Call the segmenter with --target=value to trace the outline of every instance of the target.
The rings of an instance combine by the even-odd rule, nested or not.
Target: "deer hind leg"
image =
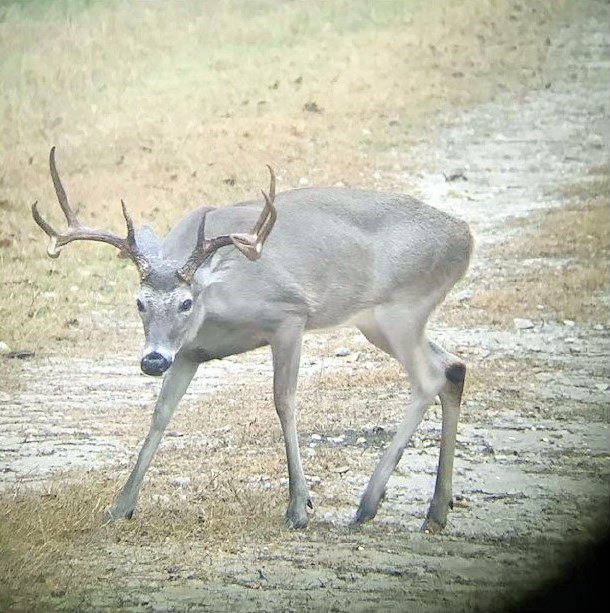
[[[411,437],[421,421],[427,407],[438,394],[441,398],[443,413],[443,426],[440,459],[435,493],[423,530],[438,532],[445,524],[448,509],[451,503],[451,484],[456,433],[464,371],[464,366],[459,360],[425,339],[424,326],[429,309],[422,309],[422,316],[417,317],[417,310],[396,306],[378,307],[358,326],[369,341],[397,359],[411,377],[412,394],[403,420],[393,440],[379,462],[367,486],[354,519],[356,525],[375,516],[389,478]]]
[[[287,527],[296,529],[306,527],[308,522],[307,508],[311,504],[300,455],[296,425],[296,407],[295,396],[298,376],[303,329],[303,324],[300,320],[290,322],[277,331],[271,342],[274,372],[274,401],[283,432],[287,457],[289,481],[289,502],[285,517],[285,523]]]
[[[165,376],[152,418],[149,432],[143,444],[134,467],[127,481],[117,497],[112,507],[105,512],[106,520],[128,519],[132,517],[137,501],[142,481],[155,454],[165,429],[177,405],[187,389],[198,368],[198,364],[177,357]]]
[[[460,359],[446,351],[438,345],[430,341],[429,348],[435,359],[439,360],[445,374],[446,382],[439,394],[442,407],[442,427],[439,460],[434,494],[424,523],[421,531],[432,533],[439,533],[445,526],[449,509],[453,507],[452,487],[453,469],[458,423],[466,371],[466,366]]]

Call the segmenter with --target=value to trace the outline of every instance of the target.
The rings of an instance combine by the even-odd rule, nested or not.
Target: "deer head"
[[[49,237],[50,241],[47,252],[50,257],[57,258],[63,247],[72,241],[87,240],[107,243],[117,248],[124,257],[128,257],[136,266],[140,279],[140,289],[135,302],[144,326],[146,344],[140,367],[146,374],[160,376],[171,366],[175,354],[195,328],[194,313],[201,312],[200,297],[205,284],[203,273],[199,279],[197,274],[218,250],[224,247],[235,246],[247,259],[254,261],[261,257],[263,245],[270,233],[276,220],[276,211],[273,203],[275,198],[275,174],[269,165],[270,183],[269,194],[262,192],[265,206],[250,233],[234,233],[209,238],[205,237],[206,210],[202,215],[194,248],[184,262],[165,261],[160,254],[160,243],[151,230],[145,226],[136,233],[125,203],[121,201],[123,214],[127,228],[127,236],[122,238],[108,231],[92,229],[82,224],[70,205],[55,164],[55,147],[51,147],[49,160],[51,176],[59,203],[68,224],[67,230],[60,234],[41,216],[36,202],[32,206],[32,214],[36,222]]]

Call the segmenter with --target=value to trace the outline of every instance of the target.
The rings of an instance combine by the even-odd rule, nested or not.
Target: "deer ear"
[[[161,244],[158,238],[150,226],[145,225],[135,232],[135,241],[139,249],[148,259],[158,257],[160,254],[161,248]]]

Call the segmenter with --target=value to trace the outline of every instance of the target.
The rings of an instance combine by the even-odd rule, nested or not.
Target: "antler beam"
[[[121,201],[122,209],[127,228],[127,238],[122,238],[107,231],[91,229],[81,224],[70,205],[55,164],[55,147],[51,147],[49,160],[50,171],[58,201],[68,223],[68,228],[66,232],[62,233],[57,232],[41,215],[36,202],[32,205],[32,214],[35,221],[50,238],[50,242],[47,251],[48,255],[53,258],[58,257],[62,248],[68,243],[78,240],[89,240],[107,243],[117,248],[134,262],[142,279],[146,278],[150,271],[150,264],[147,259],[139,250],[136,243],[133,222],[127,211],[125,203]]]
[[[250,233],[235,233],[227,235],[223,235],[210,239],[205,239],[205,214],[202,219],[198,231],[197,243],[187,262],[176,273],[181,280],[190,284],[198,268],[221,247],[228,246],[232,244],[236,247],[249,259],[253,261],[260,258],[263,245],[274,225],[277,217],[277,213],[273,203],[275,199],[276,178],[273,169],[268,165],[270,176],[269,195],[261,190],[265,203],[263,210]]]

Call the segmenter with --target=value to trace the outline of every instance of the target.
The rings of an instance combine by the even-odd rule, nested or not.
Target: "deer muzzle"
[[[161,376],[168,370],[172,363],[172,360],[158,352],[154,351],[144,355],[141,361],[141,370],[146,374],[152,376]]]

